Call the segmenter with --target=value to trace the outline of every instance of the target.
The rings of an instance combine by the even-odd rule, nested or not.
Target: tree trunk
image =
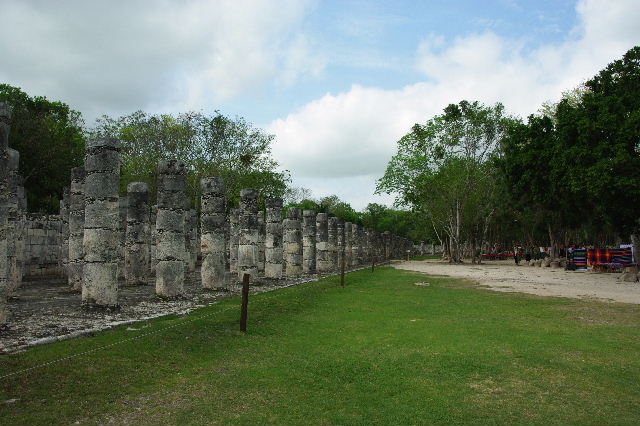
[[[639,259],[638,258],[640,255],[640,236],[636,233],[632,234],[631,235],[631,239],[633,258],[633,262],[636,263],[640,263]]]

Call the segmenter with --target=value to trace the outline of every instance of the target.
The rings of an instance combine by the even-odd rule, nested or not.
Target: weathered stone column
[[[351,265],[349,266],[355,267],[359,265],[360,261],[360,226],[356,224],[352,224],[351,236],[350,241],[351,239]]]
[[[353,238],[353,224],[350,222],[345,222],[344,227],[344,245],[345,269],[349,269],[352,265],[352,253],[353,249],[352,245],[353,241],[352,236]]]
[[[229,243],[229,262],[230,266],[229,269],[231,273],[238,273],[238,253],[239,231],[239,218],[240,210],[236,208],[230,210],[229,219],[230,232]]]
[[[308,274],[316,273],[316,220],[315,222],[316,214],[314,210],[304,210],[303,213],[302,234],[303,238],[303,273]]]
[[[265,246],[266,230],[264,212],[260,211],[257,213],[258,233],[258,243],[257,241],[258,253],[257,267],[259,273],[265,273]]]
[[[254,283],[258,277],[258,270],[257,266],[258,258],[258,203],[259,191],[252,189],[242,189],[240,193],[239,239],[238,242],[238,280],[242,281],[244,274],[250,274],[250,283]]]
[[[120,242],[117,249],[118,257],[118,280],[124,280],[126,275],[125,258],[126,234],[127,221],[128,199],[126,195],[119,198],[119,224],[118,231],[120,238]]]
[[[331,253],[328,240],[328,217],[327,213],[318,213],[316,216],[316,268],[318,273],[328,273],[331,269]]]
[[[8,177],[7,181],[8,195],[6,200],[7,216],[7,253],[8,257],[7,264],[8,296],[11,297],[17,295],[17,291],[22,281],[22,269],[21,265],[22,257],[20,251],[20,240],[22,240],[22,231],[21,214],[19,206],[19,196],[18,191],[22,180],[18,173],[20,155],[18,151],[11,148],[7,148],[8,156]]]
[[[156,273],[157,257],[157,234],[156,230],[157,212],[157,205],[153,205],[151,208],[150,217],[150,273],[153,277]]]
[[[85,163],[85,215],[83,245],[84,254],[82,296],[82,304],[86,307],[113,308],[118,307],[118,273],[119,255],[118,251],[121,240],[121,232],[119,198],[120,160],[119,156],[120,144],[118,140],[103,138],[88,141],[86,146]]]
[[[265,239],[265,278],[281,279],[283,272],[283,236],[282,209],[283,201],[279,198],[267,198],[265,201],[266,210]]]
[[[226,241],[225,237],[226,205],[224,179],[217,177],[201,178],[201,241],[202,263],[201,268],[202,288],[215,289],[227,288],[226,275]]]
[[[329,260],[329,271],[334,271],[338,269],[338,256],[337,233],[338,219],[332,216],[328,218],[328,238]]]
[[[69,227],[69,195],[70,189],[67,185],[63,189],[63,197],[60,203],[60,212],[62,231],[62,242],[60,248],[60,252],[59,256],[61,269],[67,274],[68,257]]]
[[[76,167],[71,170],[71,174],[69,214],[69,247],[67,271],[69,285],[74,291],[81,292],[83,284],[83,241],[85,213],[84,188],[85,186],[85,171],[84,167]]]
[[[7,275],[8,271],[7,240],[7,212],[8,184],[8,166],[9,159],[7,150],[10,127],[10,108],[8,104],[4,102],[0,102],[0,326],[5,325],[8,321],[9,314],[7,304],[8,286]]]
[[[287,210],[287,218],[284,222],[284,247],[286,268],[285,272],[287,276],[296,276],[302,274],[303,254],[301,216],[301,210],[298,208],[292,207]]]
[[[127,187],[127,198],[128,202],[126,226],[125,245],[125,271],[126,281],[128,285],[142,285],[147,284],[148,277],[150,273],[150,218],[149,195],[148,184],[141,182],[132,182]]]
[[[336,270],[341,272],[341,266],[342,258],[345,254],[345,223],[341,220],[337,220],[336,245]]]
[[[161,297],[170,298],[179,297],[184,294],[185,268],[185,243],[184,230],[185,216],[184,212],[185,202],[185,166],[183,162],[175,160],[160,160],[158,166],[158,186],[156,227],[157,239],[156,255],[157,259],[156,270],[156,294]]]

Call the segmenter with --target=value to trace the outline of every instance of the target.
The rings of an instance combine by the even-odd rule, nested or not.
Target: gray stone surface
[[[338,221],[336,217],[332,216],[328,218],[327,229],[327,238],[329,254],[329,271],[336,271],[338,268],[338,247],[337,243]]]
[[[240,203],[238,253],[238,281],[242,281],[244,274],[250,274],[250,283],[255,283],[258,277],[258,203],[259,191],[252,189],[242,189],[240,193]]]
[[[82,290],[83,274],[83,250],[84,216],[85,204],[84,197],[85,171],[84,167],[76,167],[71,170],[71,176],[69,204],[69,232],[67,273],[69,286],[75,291],[79,292]]]
[[[225,251],[227,246],[225,235],[226,209],[225,186],[222,178],[214,177],[209,177],[201,179],[201,236],[200,247],[202,255],[201,276],[203,288],[212,289],[218,289],[229,288],[226,279],[226,260]]]
[[[10,128],[10,109],[8,103],[0,102],[0,326],[4,325],[8,322],[9,316],[9,310],[7,306],[8,284],[7,276],[8,272],[7,239],[7,200],[9,195],[8,182],[9,157],[8,150],[8,140]]]
[[[302,273],[303,256],[302,235],[301,212],[299,208],[292,207],[287,210],[287,218],[284,222],[284,245],[285,267],[285,274],[288,276],[296,276]]]
[[[160,160],[158,166],[158,189],[156,227],[156,294],[162,297],[169,298],[182,297],[184,293],[185,271],[185,243],[184,228],[185,216],[184,211],[185,204],[186,172],[184,163],[176,160]]]
[[[20,189],[23,185],[23,180],[18,172],[20,156],[19,152],[8,147],[7,194],[6,202],[7,216],[7,267],[8,297],[14,297],[18,288],[21,284],[23,275],[24,245],[24,212],[20,209],[19,195]]]
[[[265,247],[266,229],[264,213],[265,212],[259,211],[257,215],[258,225],[258,243],[257,241],[258,249],[258,254],[257,267],[259,273],[264,274],[265,270]]]
[[[303,240],[303,273],[308,274],[316,272],[316,214],[314,210],[304,210],[303,213],[302,234]]]
[[[150,273],[150,241],[151,237],[149,195],[149,189],[147,184],[142,182],[132,182],[127,187],[127,199],[128,201],[126,223],[125,248],[125,276],[127,285],[147,285]]]
[[[318,273],[326,273],[332,271],[332,255],[329,244],[328,216],[327,213],[318,213],[316,216],[316,268]]]
[[[229,265],[230,272],[234,273],[238,273],[238,253],[239,231],[239,218],[240,210],[236,208],[230,209],[229,218]]]
[[[83,271],[82,302],[83,306],[93,308],[114,308],[118,306],[118,277],[119,249],[121,245],[121,220],[119,194],[120,164],[120,142],[115,139],[102,138],[87,141],[85,158],[85,219],[83,241]]]
[[[353,245],[353,224],[350,222],[345,222],[344,227],[344,251],[345,269],[351,268],[353,261],[352,263]]]
[[[281,279],[283,275],[283,231],[282,212],[283,200],[279,198],[266,198],[265,203],[266,208],[265,215],[265,278]]]

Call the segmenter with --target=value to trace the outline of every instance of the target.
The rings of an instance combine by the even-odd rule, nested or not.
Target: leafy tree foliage
[[[30,96],[18,88],[5,84],[0,84],[0,101],[6,101],[12,106],[12,116],[9,146],[21,152],[19,170],[24,179],[29,211],[56,213],[59,207],[59,200],[62,196],[63,187],[69,184],[71,168],[81,165],[83,161],[85,137],[83,131],[83,121],[80,113],[71,109],[64,103],[57,101],[50,101],[42,96]]]
[[[271,146],[274,136],[254,127],[241,118],[231,119],[218,112],[210,116],[195,111],[176,115],[152,115],[139,111],[132,114],[116,118],[105,116],[98,120],[96,128],[92,132],[94,136],[107,136],[116,137],[122,141],[122,191],[129,182],[140,181],[148,183],[153,191],[156,187],[158,161],[162,159],[179,159],[186,162],[188,173],[188,188],[193,200],[197,202],[200,193],[199,182],[202,177],[221,176],[225,180],[228,201],[232,205],[237,205],[240,188],[256,188],[265,196],[282,196],[285,192],[289,178],[288,173],[277,171],[277,163],[271,156]]]
[[[486,233],[487,225],[495,211],[494,198],[496,183],[493,159],[508,127],[512,125],[513,119],[505,116],[503,105],[485,106],[477,102],[462,101],[458,104],[451,104],[445,108],[444,113],[429,120],[423,125],[417,124],[398,143],[398,152],[391,160],[384,175],[378,182],[377,192],[397,193],[396,202],[423,214],[441,241],[446,239],[451,261],[461,261],[460,243],[464,240],[481,243]]]

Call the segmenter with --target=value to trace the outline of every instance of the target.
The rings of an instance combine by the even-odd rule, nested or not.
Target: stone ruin
[[[259,192],[253,189],[241,189],[239,209],[227,209],[224,180],[218,177],[203,178],[201,182],[200,214],[191,208],[186,193],[186,174],[184,162],[165,159],[158,164],[157,205],[151,205],[148,185],[140,182],[129,183],[126,196],[120,196],[120,145],[116,139],[94,139],[87,143],[84,166],[71,169],[70,186],[64,188],[59,215],[27,214],[23,179],[18,173],[19,153],[8,147],[10,124],[10,107],[0,102],[0,326],[12,325],[7,298],[19,298],[23,280],[43,282],[55,278],[65,283],[69,294],[80,294],[81,310],[95,312],[115,312],[134,298],[120,294],[126,291],[155,294],[159,301],[183,299],[192,294],[187,288],[195,282],[200,291],[236,292],[244,275],[249,273],[251,285],[266,286],[306,276],[311,277],[338,273],[343,259],[347,270],[404,257],[414,247],[411,241],[386,232],[382,233],[311,210],[288,208],[283,218],[283,199],[266,197],[262,212]]]

